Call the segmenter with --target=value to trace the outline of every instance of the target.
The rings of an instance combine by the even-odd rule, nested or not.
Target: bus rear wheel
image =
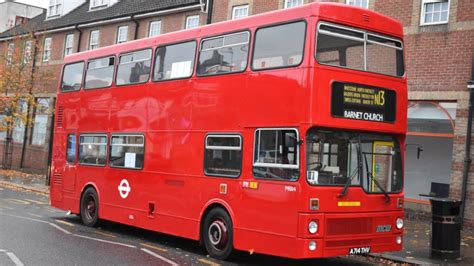
[[[98,198],[96,190],[90,187],[91,188],[87,188],[83,194],[81,199],[81,203],[80,214],[82,222],[87,226],[93,227],[97,226],[99,221],[98,216]]]
[[[201,234],[205,247],[210,256],[216,259],[225,260],[229,258],[233,251],[233,226],[232,221],[228,213],[224,209],[220,208],[214,208],[206,215],[203,226]]]

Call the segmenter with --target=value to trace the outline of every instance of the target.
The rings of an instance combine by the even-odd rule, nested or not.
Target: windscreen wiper
[[[349,186],[352,182],[352,180],[356,175],[361,167],[361,162],[362,161],[358,160],[358,164],[356,169],[354,169],[352,173],[346,182],[341,192],[337,197],[340,198],[344,197],[347,193]],[[359,147],[360,146],[356,146],[358,156],[360,154]]]
[[[366,167],[367,170],[366,170],[368,181],[368,185],[370,184],[370,180],[374,181],[374,182],[377,186],[382,192],[384,195],[386,199],[386,202],[390,202],[391,200],[390,196],[389,195],[382,187],[378,181],[377,181],[369,170],[368,163],[366,155],[368,153],[363,153],[365,163]]]

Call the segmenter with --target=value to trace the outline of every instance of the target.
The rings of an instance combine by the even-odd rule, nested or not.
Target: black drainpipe
[[[78,43],[77,47],[76,52],[80,52],[81,39],[82,39],[83,32],[79,29],[78,25],[76,25],[75,28],[79,33],[78,39]]]
[[[133,16],[132,14],[131,19],[133,23],[134,21],[135,25],[134,40],[137,40],[138,38],[139,22],[136,20],[134,14]]]
[[[462,202],[461,209],[461,227],[464,223],[464,217],[466,201],[467,185],[468,178],[469,174],[470,165],[472,161],[471,154],[471,147],[472,125],[474,101],[474,55],[473,55],[471,75],[471,81],[469,81],[467,86],[469,93],[468,121],[465,145],[464,171],[463,172],[462,193],[461,198]]]
[[[207,24],[211,24],[212,23],[213,7],[213,2],[215,1],[211,0],[208,0],[208,7],[206,7],[208,11],[207,18]]]

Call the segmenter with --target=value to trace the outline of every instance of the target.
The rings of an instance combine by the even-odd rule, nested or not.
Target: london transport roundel
[[[123,179],[120,183],[119,187],[118,185],[118,190],[120,195],[123,199],[127,198],[130,192],[131,192],[131,188],[127,180],[125,179]]]

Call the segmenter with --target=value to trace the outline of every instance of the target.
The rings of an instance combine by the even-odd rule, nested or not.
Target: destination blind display
[[[332,86],[332,99],[331,112],[333,116],[351,119],[378,122],[394,122],[396,114],[396,95],[395,91],[379,88],[362,85],[334,82]]]

